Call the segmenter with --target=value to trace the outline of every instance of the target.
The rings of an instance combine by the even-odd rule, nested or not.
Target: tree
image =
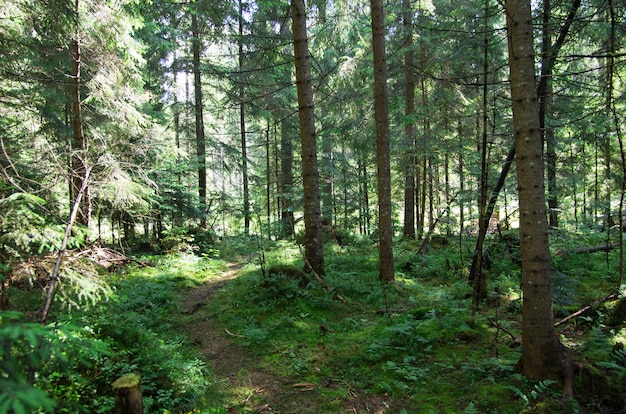
[[[302,171],[304,199],[305,247],[305,256],[307,263],[307,267],[319,274],[324,275],[324,261],[319,182],[319,175],[317,163],[317,155],[314,110],[309,57],[305,7],[304,0],[292,0],[291,6],[297,93],[298,97],[298,110],[300,125],[301,148],[302,158]]]
[[[242,176],[243,198],[244,233],[249,235],[250,223],[250,204],[249,199],[250,195],[249,190],[248,165],[245,113],[244,97],[244,85],[243,80],[240,80],[239,93],[240,104],[239,105],[239,118],[241,141],[241,160]],[[238,28],[239,33],[238,46],[238,58],[239,70],[243,75],[244,65],[243,30],[243,1],[239,0],[239,5]]]
[[[378,182],[377,186],[378,196],[379,220],[378,228],[379,238],[379,279],[383,281],[394,281],[393,237],[391,191],[390,152],[388,94],[386,61],[384,19],[383,0],[371,0],[371,15],[373,60],[374,68],[374,98],[376,129],[376,158],[378,170],[377,174]]]
[[[81,36],[79,26],[80,18],[80,1],[75,0],[76,26],[74,37],[71,42],[72,46],[71,57],[72,55],[72,77],[73,81],[72,90],[72,129],[73,133],[71,161],[71,170],[70,174],[71,180],[71,192],[70,197],[71,201],[80,200],[77,216],[77,223],[85,226],[89,226],[91,215],[91,210],[90,187],[85,181],[88,177],[87,170],[87,154],[89,147],[89,143],[87,138],[84,133],[83,125],[81,88],[82,90],[81,65]],[[81,188],[84,188],[82,198],[77,198]]]
[[[524,374],[531,379],[561,379],[564,384],[564,395],[572,395],[572,364],[554,330],[551,283],[551,265],[548,235],[541,136],[535,76],[531,9],[530,0],[508,0],[505,4],[508,34],[510,79],[518,184],[523,294],[522,352],[521,363]]]
[[[405,33],[404,73],[405,85],[405,120],[404,124],[405,142],[405,146],[408,156],[403,159],[405,184],[404,189],[404,224],[403,233],[404,237],[411,239],[415,239],[415,179],[416,157],[414,153],[415,149],[415,139],[416,135],[415,126],[415,71],[413,35],[413,12],[410,0],[403,0],[403,22]]]
[[[200,213],[200,226],[205,229],[207,225],[206,216],[207,194],[206,144],[203,111],[203,101],[200,62],[201,50],[201,42],[197,15],[199,10],[191,10],[192,20],[191,26],[192,36],[192,50],[193,56],[192,60],[194,79],[194,101],[196,142],[197,170],[198,178],[198,190]]]

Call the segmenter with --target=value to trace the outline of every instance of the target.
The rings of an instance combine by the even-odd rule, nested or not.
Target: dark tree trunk
[[[75,37],[72,41],[72,74],[73,78],[72,99],[72,128],[73,132],[71,162],[70,180],[71,184],[70,205],[72,205],[76,199],[81,188],[85,187],[80,203],[76,219],[77,224],[88,226],[91,219],[91,201],[89,184],[82,182],[87,179],[87,155],[89,143],[84,133],[83,124],[81,98],[82,79],[81,76],[81,41],[79,28],[77,27],[75,33]],[[77,23],[79,20],[79,0],[76,0],[75,5]]]
[[[412,8],[410,0],[403,0],[403,21],[405,33],[404,75],[405,79],[405,122],[404,126],[406,155],[402,161],[404,164],[404,176],[405,180],[404,193],[404,218],[403,237],[410,239],[415,239],[416,234],[415,213],[416,208],[415,201],[415,177],[416,159],[415,152],[416,148],[415,111],[415,89],[416,85],[414,73],[415,69],[413,45],[413,31]]]
[[[241,148],[242,154],[241,159],[242,175],[243,197],[244,234],[249,234],[250,228],[250,214],[249,191],[248,165],[247,152],[245,115],[244,98],[244,86],[243,79],[240,78],[239,94],[240,106],[239,110],[240,120]],[[243,65],[244,61],[243,44],[243,4],[242,0],[239,0],[239,41],[238,39],[239,66],[240,76],[243,76]]]
[[[372,41],[374,72],[374,98],[376,129],[376,156],[377,164],[379,221],[378,225],[379,241],[379,279],[385,281],[394,281],[393,239],[390,164],[390,150],[387,78],[383,0],[371,0],[372,28]]]
[[[293,230],[294,220],[292,206],[293,176],[293,158],[292,139],[290,133],[289,123],[286,118],[281,122],[280,165],[280,180],[279,203],[281,207],[281,237],[286,238],[293,236]]]
[[[200,210],[200,224],[202,228],[206,228],[207,224],[206,216],[207,194],[206,148],[205,135],[203,117],[203,103],[200,66],[201,44],[196,13],[192,13],[192,46],[193,58],[192,63],[194,76],[195,116],[196,142],[196,147],[198,182],[198,192],[199,198],[198,202]]]
[[[313,98],[308,47],[305,6],[304,0],[292,0],[291,7],[292,14],[295,64],[300,126],[300,132],[302,152],[302,172],[304,192],[305,251],[307,266],[320,275],[324,275],[324,261],[319,182],[319,176],[317,160],[316,137]]]

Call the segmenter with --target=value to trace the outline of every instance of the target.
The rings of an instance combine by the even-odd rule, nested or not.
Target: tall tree
[[[250,223],[250,204],[249,199],[250,195],[249,190],[248,165],[246,130],[244,96],[244,84],[243,79],[240,79],[239,94],[240,101],[239,106],[240,135],[241,137],[241,160],[243,192],[244,233],[249,235]],[[244,62],[243,35],[243,1],[239,0],[239,5],[238,28],[239,32],[238,47],[238,60],[240,76],[243,76]]]
[[[415,239],[415,212],[416,208],[415,201],[415,182],[416,162],[415,149],[416,145],[415,110],[415,72],[413,32],[413,12],[410,0],[403,0],[403,22],[405,33],[404,73],[405,87],[405,106],[404,110],[405,118],[404,122],[405,146],[407,150],[407,156],[403,159],[405,184],[404,189],[404,224],[403,233],[404,237],[411,239]]]
[[[572,364],[563,346],[555,334],[553,319],[550,252],[549,247],[541,136],[535,76],[532,21],[530,0],[507,0],[505,4],[509,51],[510,86],[511,90],[518,184],[523,293],[522,352],[521,363],[524,374],[531,379],[560,379],[564,382],[564,395],[572,395]]]
[[[302,171],[304,198],[305,248],[305,254],[308,267],[320,275],[324,274],[324,261],[319,182],[313,97],[310,68],[305,6],[304,0],[292,0],[291,4],[296,80],[300,129],[302,161]]]
[[[203,100],[200,61],[202,45],[198,23],[197,9],[191,11],[192,17],[191,25],[192,37],[192,62],[194,78],[194,99],[195,121],[198,188],[200,215],[200,224],[202,228],[206,228],[207,224],[206,214],[207,192],[206,144],[203,111]]]
[[[285,118],[281,121],[280,156],[279,200],[281,211],[281,237],[289,237],[293,236],[294,229],[293,198],[293,183],[294,179],[293,172],[293,153],[291,132],[289,118]]]
[[[89,226],[91,215],[91,205],[90,188],[86,180],[88,179],[87,154],[89,147],[89,143],[83,128],[82,103],[81,91],[82,87],[81,68],[81,63],[80,2],[75,0],[76,27],[71,50],[72,62],[72,127],[73,135],[72,144],[70,181],[71,180],[70,192],[71,204],[76,200],[81,200],[78,204],[76,223]],[[84,188],[83,193],[81,198],[77,197],[82,188]]]
[[[379,237],[379,279],[383,281],[394,281],[393,239],[391,189],[390,156],[389,115],[385,39],[383,0],[371,0],[371,14],[372,42],[374,73],[374,98],[376,134],[377,185],[379,217],[378,229]]]

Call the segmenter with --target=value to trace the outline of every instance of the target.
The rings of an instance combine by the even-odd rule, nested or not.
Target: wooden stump
[[[115,414],[143,414],[142,394],[140,376],[134,372],[118,378],[113,384],[115,399]]]

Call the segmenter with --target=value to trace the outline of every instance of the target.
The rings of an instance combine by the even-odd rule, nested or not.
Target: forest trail
[[[226,412],[235,414],[244,412],[273,413],[321,413],[326,411],[319,406],[324,399],[322,394],[323,388],[348,387],[348,385],[340,382],[331,381],[327,384],[310,384],[304,383],[295,378],[282,377],[274,373],[259,359],[254,357],[244,348],[235,342],[236,333],[230,332],[218,323],[217,316],[203,306],[211,299],[213,293],[224,287],[232,280],[238,277],[240,271],[250,258],[242,257],[228,265],[228,269],[217,278],[189,290],[183,298],[182,306],[186,315],[184,329],[191,341],[198,346],[201,354],[213,372],[216,379],[222,383],[222,389],[228,402]],[[359,396],[354,390],[349,390],[350,399],[338,413],[384,413],[384,404],[381,398],[374,396]]]

